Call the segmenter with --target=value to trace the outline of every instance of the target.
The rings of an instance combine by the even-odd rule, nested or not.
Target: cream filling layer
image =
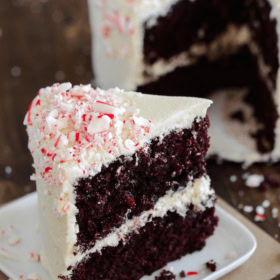
[[[214,204],[213,197],[214,199],[214,190],[210,188],[210,180],[208,176],[205,176],[188,183],[186,187],[181,187],[175,192],[170,191],[166,193],[166,195],[160,198],[155,205],[153,209],[144,212],[139,216],[132,219],[127,219],[123,225],[115,229],[103,239],[96,242],[95,246],[91,249],[81,254],[80,252],[75,258],[75,265],[91,254],[97,252],[102,253],[102,250],[107,247],[114,247],[118,246],[120,242],[125,242],[126,238],[129,234],[136,232],[143,227],[154,218],[159,217],[164,217],[168,211],[173,212],[177,212],[180,216],[185,217],[191,203],[194,206],[196,210],[203,210],[207,207],[212,207]]]
[[[149,75],[142,78],[141,84],[146,84],[153,81],[157,79],[161,76],[172,72],[175,68],[191,65],[197,62],[198,58],[202,56],[207,56],[210,60],[214,60],[226,54],[233,54],[238,49],[242,46],[250,43],[252,36],[251,32],[247,25],[239,27],[232,24],[230,24],[225,31],[212,42],[210,44],[200,43],[194,45],[184,52],[180,54],[175,56],[168,60],[160,59],[152,65],[144,65],[145,71]],[[199,37],[203,38],[204,34],[204,30],[202,28],[199,32]]]

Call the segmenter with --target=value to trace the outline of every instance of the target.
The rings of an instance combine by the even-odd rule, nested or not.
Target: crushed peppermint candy
[[[15,235],[13,235],[9,238],[8,243],[10,246],[15,246],[19,244],[20,242],[21,244],[21,239],[17,236]]]
[[[31,252],[29,254],[29,260],[34,263],[37,263],[41,261],[41,258],[39,253]]]
[[[235,175],[231,175],[230,178],[230,182],[232,182],[233,183],[237,181],[237,176]]]
[[[274,208],[271,210],[272,216],[272,218],[276,219],[277,218],[278,218],[279,213],[279,209],[278,208]]]
[[[254,220],[256,222],[261,222],[265,221],[265,216],[258,214],[256,214]]]
[[[264,200],[262,204],[263,207],[266,208],[270,207],[271,204],[269,200]]]
[[[256,188],[260,187],[261,184],[264,180],[264,176],[262,175],[255,174],[251,174],[245,177],[246,178],[245,181],[245,185],[250,188]]]
[[[244,205],[243,211],[247,213],[252,213],[254,209],[253,206],[246,205],[245,207]]]
[[[198,274],[198,272],[194,271],[190,271],[185,274],[188,276],[193,276]]]
[[[40,90],[37,96],[31,103],[24,122],[29,136],[29,147],[36,163],[36,175],[31,176],[34,181],[37,175],[50,184],[55,185],[61,185],[65,182],[65,178],[73,178],[93,176],[101,170],[102,165],[109,162],[124,153],[128,154],[145,146],[146,140],[152,125],[150,121],[143,118],[139,115],[139,111],[131,100],[126,95],[122,95],[123,91],[116,88],[106,91],[99,89],[94,89],[89,85],[72,86],[69,82],[55,85]],[[68,211],[70,207],[67,203],[63,202],[60,208],[63,213]]]
[[[9,229],[10,231],[14,231],[15,229],[16,228],[12,225],[9,225]]]
[[[265,211],[264,207],[259,205],[260,206],[257,206],[255,210],[257,214],[262,215],[266,214],[265,213]]]
[[[6,233],[6,231],[5,230],[1,230],[0,233],[0,240],[3,239]]]

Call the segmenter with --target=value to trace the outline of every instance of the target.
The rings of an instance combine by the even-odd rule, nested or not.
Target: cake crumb
[[[160,276],[155,277],[155,280],[175,280],[176,278],[176,277],[171,271],[167,270],[162,270],[160,274]]]
[[[252,213],[254,209],[253,206],[246,205],[245,207],[244,205],[243,211],[246,213]]]
[[[183,271],[182,270],[179,274],[179,275],[181,278],[185,278],[186,277],[186,273]]]
[[[206,267],[212,272],[215,272],[217,268],[216,262],[213,260],[211,260],[206,263]]]

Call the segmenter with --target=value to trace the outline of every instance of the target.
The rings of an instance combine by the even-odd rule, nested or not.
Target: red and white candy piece
[[[265,216],[258,214],[256,214],[254,220],[256,222],[261,222],[265,221]]]
[[[6,233],[6,232],[7,231],[3,230],[1,231],[0,232],[0,240],[3,239]]]
[[[34,263],[36,263],[40,262],[41,257],[40,259],[40,254],[34,252],[30,252],[29,256],[29,260]]]
[[[6,250],[2,248],[0,248],[0,258],[2,257],[6,259],[13,260],[17,260],[17,257],[13,255]]]
[[[101,101],[96,101],[96,103],[92,105],[92,109],[96,112],[105,114],[109,114],[118,115],[122,113],[122,111],[121,109],[114,106],[108,103]]]
[[[18,236],[14,235],[10,237],[8,241],[8,243],[10,246],[14,246],[18,245],[21,241],[21,240]]]
[[[88,133],[92,135],[96,133],[101,133],[99,132],[105,131],[109,129],[111,122],[111,118],[106,115],[105,115],[100,118],[96,118],[91,121],[87,129]]]

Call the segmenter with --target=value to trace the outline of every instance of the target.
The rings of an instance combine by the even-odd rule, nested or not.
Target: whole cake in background
[[[218,219],[215,215],[215,195],[205,168],[205,156],[209,147],[209,138],[207,133],[209,122],[206,112],[212,101],[204,99],[181,97],[165,97],[124,91],[117,88],[106,91],[91,88],[89,85],[73,86],[69,82],[41,89],[31,104],[25,119],[29,140],[29,148],[34,159],[35,174],[41,217],[41,229],[44,241],[45,263],[53,279],[98,280],[102,279],[127,280],[136,280],[159,269],[171,261],[203,248],[207,238],[213,234]]]
[[[131,90],[139,90],[146,93],[167,95],[208,97],[214,100],[214,105],[210,110],[211,127],[210,134],[213,139],[210,152],[230,161],[250,163],[258,161],[277,161],[280,157],[280,123],[279,114],[280,110],[279,51],[280,0],[143,0],[127,1],[123,0],[105,1],[89,0],[90,14],[93,36],[93,66],[97,85],[106,88],[117,86]]]

